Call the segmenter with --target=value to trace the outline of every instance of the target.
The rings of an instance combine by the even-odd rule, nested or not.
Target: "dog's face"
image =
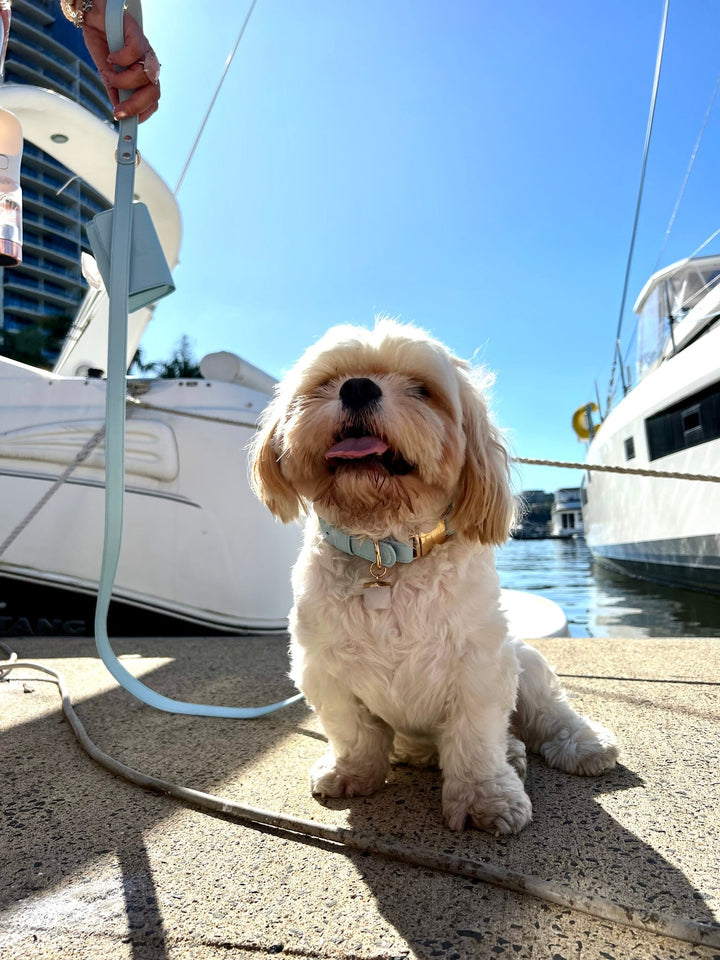
[[[511,511],[506,452],[488,418],[481,387],[475,382],[468,365],[416,328],[383,319],[372,331],[349,327],[334,328],[304,355],[282,384],[277,395],[266,410],[253,449],[253,480],[256,492],[276,515],[286,522],[297,517],[304,501],[312,504],[319,516],[349,533],[376,537],[404,535],[433,527],[448,508],[452,508],[449,523],[458,536],[487,543],[500,543],[506,538]]]

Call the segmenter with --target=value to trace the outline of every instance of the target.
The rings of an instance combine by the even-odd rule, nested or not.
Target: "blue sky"
[[[476,359],[497,373],[493,406],[517,456],[581,461],[585,451],[570,429],[574,408],[606,391],[630,237],[663,3],[659,0],[471,2],[467,0],[259,0],[178,197],[185,231],[175,295],[160,303],[141,344],[150,360],[166,357],[181,334],[189,334],[196,354],[228,349],[278,376],[314,341],[337,321],[371,324],[376,313],[389,314],[425,327],[463,357]],[[672,0],[657,113],[625,321],[626,339],[633,331],[631,303],[656,265],[667,225],[720,68],[720,5],[712,0]],[[177,0],[147,0],[144,23],[163,65],[161,111],[140,129],[143,155],[174,187],[250,3],[219,0],[208,6]],[[717,164],[720,130],[720,105],[712,118],[660,267],[689,254],[720,225]],[[517,486],[550,490],[579,482],[579,472],[524,467]]]

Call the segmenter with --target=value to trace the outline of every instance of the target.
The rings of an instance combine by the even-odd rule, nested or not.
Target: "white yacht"
[[[720,255],[687,259],[671,265],[651,276],[633,307],[639,319],[635,384],[595,428],[585,417],[585,430],[589,437],[586,463],[720,476]],[[668,478],[663,479],[588,471],[582,486],[585,539],[597,562],[637,577],[676,586],[720,593],[720,483]]]

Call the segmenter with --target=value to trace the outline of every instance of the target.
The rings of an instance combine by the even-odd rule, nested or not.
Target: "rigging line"
[[[640,180],[630,244],[626,267],[616,335],[615,354],[615,361],[619,358],[620,374],[624,390],[626,390],[625,378],[620,347],[620,338],[629,282],[629,278],[634,251],[644,186],[650,142],[651,138],[663,56],[670,0],[665,0],[656,60],[654,77],[650,108],[646,130]]]
[[[689,178],[711,114],[718,91],[720,88],[720,74],[719,72],[709,104],[707,108],[702,126],[690,158],[689,164],[687,169],[672,213],[666,230],[661,248],[657,258],[653,272],[657,271],[668,242],[670,234],[686,189]]]
[[[226,61],[224,69],[199,129],[174,191],[174,195],[177,195],[186,175],[188,169],[207,123],[227,74],[243,36],[257,1],[253,0],[251,4],[241,28],[233,48]]]

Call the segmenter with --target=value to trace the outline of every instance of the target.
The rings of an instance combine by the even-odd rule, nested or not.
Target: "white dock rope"
[[[604,920],[650,933],[698,945],[720,947],[720,924],[695,921],[688,918],[649,912],[647,907],[634,907],[576,890],[566,884],[508,870],[500,865],[457,857],[440,852],[386,842],[374,836],[344,827],[328,825],[242,804],[166,781],[133,769],[102,751],[89,737],[73,708],[63,675],[41,663],[14,659],[15,655],[5,644],[0,644],[10,658],[0,662],[0,680],[14,669],[22,668],[38,671],[50,676],[60,691],[63,711],[81,745],[91,758],[110,772],[146,789],[177,799],[187,804],[253,825],[261,824],[290,834],[292,839],[312,837],[394,861],[450,874],[468,877]]]
[[[257,426],[255,421],[242,421],[231,418],[225,418],[178,408],[167,407],[148,403],[128,395],[126,403],[137,409],[141,409],[215,423],[226,425],[250,428],[254,430]]]

